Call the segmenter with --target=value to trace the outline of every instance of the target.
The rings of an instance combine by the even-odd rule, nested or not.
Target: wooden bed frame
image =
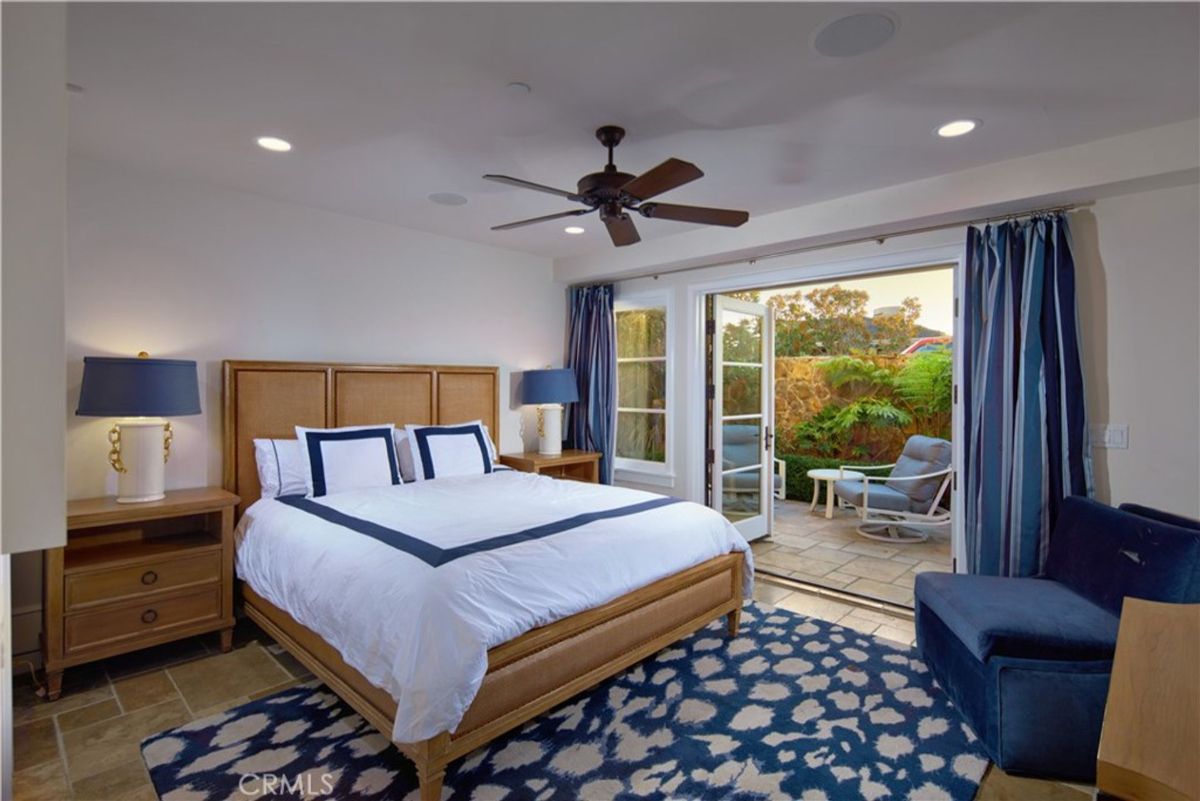
[[[479,691],[457,729],[417,743],[395,743],[416,765],[421,801],[439,800],[447,764],[723,616],[731,636],[736,636],[742,603],[743,555],[735,553],[716,558],[660,580],[600,606],[528,632],[488,651],[488,670]],[[499,441],[499,373],[496,367],[388,365],[243,361],[225,361],[223,378],[224,426],[224,487],[242,497],[236,514],[260,495],[252,441],[256,437],[291,438],[296,425],[322,427],[380,423],[449,424],[482,418],[497,445]],[[245,613],[374,726],[390,737],[397,702],[386,692],[370,683],[321,637],[242,584]]]

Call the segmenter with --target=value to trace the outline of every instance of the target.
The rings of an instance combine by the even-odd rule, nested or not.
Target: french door
[[[710,331],[712,338],[711,401],[710,498],[713,508],[723,513],[748,540],[766,536],[771,530],[774,480],[773,439],[774,360],[773,319],[771,309],[766,305],[717,294],[713,299]]]

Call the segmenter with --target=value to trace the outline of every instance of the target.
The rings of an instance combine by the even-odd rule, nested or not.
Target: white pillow
[[[261,497],[274,498],[286,495],[303,495],[307,493],[308,466],[306,453],[298,439],[273,439],[257,438],[253,440],[255,451],[255,457],[261,489]]]
[[[307,494],[311,497],[318,497],[348,490],[402,484],[394,440],[394,424],[371,426],[357,426],[327,429],[313,429],[296,426],[297,438],[305,449],[307,466],[306,481]]]
[[[405,426],[416,480],[427,480],[438,477],[487,474],[493,472],[494,458],[494,448],[486,427],[480,420],[467,423],[431,426]]]
[[[412,451],[410,447],[410,441],[407,431],[403,429],[395,429],[394,439],[399,465],[401,478],[404,483],[410,483],[417,480],[414,465]]]

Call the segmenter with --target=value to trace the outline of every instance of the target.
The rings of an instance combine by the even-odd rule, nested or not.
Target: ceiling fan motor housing
[[[593,173],[586,175],[577,182],[577,191],[585,203],[594,207],[598,206],[607,201],[616,201],[620,196],[622,187],[631,181],[635,176],[627,173],[614,170]]]

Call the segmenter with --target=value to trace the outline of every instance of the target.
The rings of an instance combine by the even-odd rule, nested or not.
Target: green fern
[[[949,413],[952,406],[953,367],[951,354],[946,351],[919,353],[910,358],[895,379],[896,391],[920,418]]]
[[[894,387],[895,375],[893,370],[853,356],[837,356],[818,363],[817,367],[824,373],[826,380],[832,388],[839,389],[849,388],[856,394],[866,394],[879,391],[889,391]]]

